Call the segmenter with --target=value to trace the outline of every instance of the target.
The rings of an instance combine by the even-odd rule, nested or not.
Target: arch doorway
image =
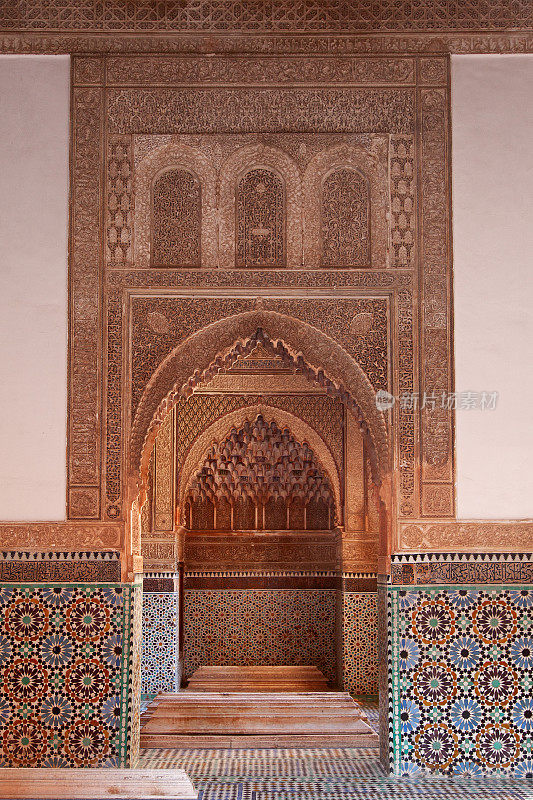
[[[256,336],[237,347],[227,365],[174,400],[166,410],[151,447],[147,463],[139,537],[144,559],[144,630],[143,693],[178,689],[200,665],[310,664],[319,667],[334,686],[365,694],[377,693],[376,610],[372,583],[382,522],[376,473],[377,453],[357,410],[340,391],[332,392],[326,380],[314,380],[307,367],[264,336]],[[358,576],[342,574],[343,555],[347,542],[359,549],[362,568]],[[357,619],[365,621],[354,636],[352,628],[354,602]],[[357,582],[357,591],[345,593],[347,581]]]

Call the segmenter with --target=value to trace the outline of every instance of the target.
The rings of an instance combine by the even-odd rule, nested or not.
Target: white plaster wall
[[[68,135],[69,98],[69,57],[0,56],[0,461],[0,520],[65,520],[66,455],[67,305]]]
[[[510,518],[533,517],[533,262],[533,56],[458,56],[452,58],[452,126],[455,346],[456,386],[458,391],[498,390],[499,400],[495,411],[458,411],[456,435],[457,455],[457,514],[464,518]]]

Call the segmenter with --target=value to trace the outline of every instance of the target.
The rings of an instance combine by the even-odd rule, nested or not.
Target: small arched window
[[[333,170],[325,177],[322,184],[322,201],[321,216],[322,242],[321,263],[323,267],[353,267],[370,265],[370,196],[368,182],[364,176],[354,169],[344,167]]]
[[[153,267],[199,267],[201,263],[200,258],[201,225],[201,186],[198,177],[187,169],[168,169],[154,181],[152,195],[152,255],[151,262]]]
[[[239,178],[236,194],[236,267],[278,267],[285,266],[286,260],[285,226],[285,189],[281,176],[266,167],[258,167],[250,170]]]

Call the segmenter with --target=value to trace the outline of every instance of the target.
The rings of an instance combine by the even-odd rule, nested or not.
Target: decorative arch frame
[[[302,266],[302,186],[299,170],[290,157],[281,150],[261,144],[253,144],[239,149],[229,157],[222,167],[219,182],[219,259],[221,267],[231,269],[236,267],[236,197],[237,183],[246,172],[256,168],[270,169],[281,177],[285,188],[285,226],[286,266]]]
[[[182,507],[194,473],[203,462],[213,442],[223,440],[233,427],[239,429],[247,420],[251,421],[261,413],[267,423],[274,422],[281,428],[287,427],[299,442],[306,441],[313,450],[317,462],[331,483],[338,516],[343,517],[341,486],[341,478],[333,456],[326,443],[316,431],[300,418],[284,410],[271,406],[267,403],[258,403],[226,414],[215,421],[194,441],[185,458],[178,479],[176,497],[178,507]]]
[[[241,354],[250,352],[260,343],[270,348],[276,353],[349,406],[358,420],[371,457],[374,481],[379,485],[391,472],[388,428],[384,415],[376,406],[374,389],[361,367],[330,337],[309,324],[277,312],[260,309],[224,318],[198,331],[172,350],[152,376],[141,398],[128,439],[128,460],[132,495],[143,489],[151,451],[159,428],[165,415],[177,402],[180,396],[189,397],[195,386],[207,383],[220,369],[230,367]]]
[[[386,137],[373,137],[370,150],[355,144],[343,143],[319,152],[309,163],[303,178],[303,222],[304,262],[307,267],[321,268],[322,240],[322,188],[325,178],[337,169],[350,169],[362,175],[368,181],[370,198],[369,228],[370,232],[370,264],[364,266],[386,268],[389,263],[388,227],[387,216],[389,208],[388,191],[388,149]]]
[[[151,263],[152,220],[152,188],[155,180],[163,173],[175,169],[181,169],[194,174],[200,182],[201,204],[200,237],[200,255],[202,267],[217,267],[216,228],[217,209],[216,204],[216,171],[204,153],[197,149],[179,142],[172,141],[148,153],[135,168],[134,257],[136,266],[150,269]]]

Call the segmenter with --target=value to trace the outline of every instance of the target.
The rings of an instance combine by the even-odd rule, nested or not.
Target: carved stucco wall
[[[87,356],[72,373],[72,389],[81,399],[79,428],[74,411],[71,417],[71,450],[78,448],[76,453],[71,453],[70,516],[97,520],[107,510],[100,497],[98,426],[94,427],[100,416],[94,406],[94,393],[82,376],[92,374],[93,386],[101,369],[99,349],[90,326],[95,317],[95,296],[91,294],[92,257],[87,260],[88,270],[84,279],[85,307],[91,309],[86,319],[89,338],[80,330],[77,348],[88,344]],[[107,138],[107,184],[114,198],[107,208],[105,229],[102,233],[108,255],[109,263],[123,267],[133,262],[133,204],[134,182],[137,154],[134,159],[134,138],[140,152],[152,152],[150,141],[165,139],[168,145],[177,137],[195,137],[199,150],[206,143],[206,134],[176,133],[169,129],[170,123],[165,121],[166,132],[158,135],[110,133]],[[405,55],[378,59],[370,57],[334,57],[306,62],[305,78],[318,88],[323,80],[349,79],[368,91],[391,81],[405,93],[419,80],[428,122],[436,119],[435,90],[445,83],[445,65],[442,59],[425,57],[418,60]],[[399,265],[394,254],[399,251],[409,264],[420,257],[412,240],[417,239],[413,214],[410,221],[403,221],[405,197],[401,181],[413,181],[411,163],[422,167],[421,155],[429,152],[422,141],[425,137],[433,148],[438,146],[437,140],[425,123],[422,139],[417,142],[407,133],[395,133],[389,137],[389,185],[391,220],[389,229],[391,265]],[[402,465],[400,480],[401,501],[400,508],[403,514],[442,514],[444,509],[449,509],[451,500],[449,470],[428,461],[423,474],[425,487],[421,495],[415,469],[409,467],[410,459],[416,460],[419,444],[417,436],[417,412],[408,409],[399,411],[399,428],[405,430],[398,443],[399,460]],[[86,125],[87,136],[81,139],[75,157],[102,159],[102,152],[94,141],[97,129],[95,125],[104,74],[102,58],[95,56],[78,60],[74,64],[76,92],[83,104],[77,108],[75,120],[79,126]],[[184,87],[192,81],[203,80],[205,87],[215,87],[222,77],[229,82],[236,80],[236,62],[228,57],[219,57],[208,65],[201,57],[190,55],[186,57],[168,57],[157,61],[157,77],[168,87],[165,96],[169,102],[178,95],[173,87]],[[124,99],[133,97],[131,85],[144,86],[136,94],[154,94],[150,86],[156,78],[155,62],[145,57],[134,60],[119,56],[108,58],[107,79],[111,86],[112,107],[124,109]],[[140,270],[135,277],[124,270],[122,276],[109,275],[108,307],[111,317],[106,348],[111,367],[107,374],[108,397],[118,390],[121,377],[116,365],[121,361],[122,343],[116,339],[122,324],[117,308],[122,290],[119,285],[148,287],[155,280]],[[247,72],[252,79],[259,68],[267,83],[278,78],[287,88],[285,97],[291,93],[290,84],[303,75],[298,58],[260,62],[250,53],[246,60]],[[108,408],[106,422],[108,442],[103,449],[108,453],[120,453],[123,447],[121,422],[111,404]],[[405,276],[398,275],[397,309],[400,314],[398,334],[409,342],[410,309],[409,288],[404,291],[400,288]],[[410,366],[409,346],[399,348],[399,375],[406,389],[417,379]],[[242,277],[243,284],[260,288],[271,282],[290,287],[290,276],[273,276],[269,278],[256,274]],[[85,222],[89,222],[92,191],[99,179],[96,170],[83,181]],[[191,275],[181,277],[159,274],[157,280],[163,290],[200,279]],[[425,425],[425,438],[442,447],[445,441],[446,421],[443,417],[433,432]],[[430,341],[438,342],[440,317],[433,312],[429,318]],[[513,48],[521,34],[493,39],[499,49]],[[225,136],[242,136],[241,147],[256,147],[257,133],[247,132]],[[353,275],[349,283],[356,288],[369,285],[370,276]],[[107,478],[110,485],[118,478],[116,465],[111,458],[107,464]],[[366,134],[327,134],[338,139],[332,146],[337,147],[346,136],[361,140]],[[319,137],[299,132],[296,138],[303,138],[307,148]],[[458,38],[442,37],[442,47],[457,47]],[[325,286],[327,279],[316,276],[305,276],[307,282]],[[92,228],[89,236],[84,238],[88,246],[99,239]],[[287,155],[300,166],[301,156],[293,149]],[[417,47],[416,36],[406,39],[405,48]],[[471,46],[474,36],[463,37],[462,50]],[[384,284],[390,289],[390,274],[380,276]],[[16,48],[18,41],[16,37],[3,45]],[[346,283],[346,275],[337,275],[336,284]],[[276,134],[268,146],[280,149],[280,141],[274,141]],[[346,126],[346,117],[340,114],[338,127]],[[82,224],[79,228],[80,238],[89,228]],[[61,47],[74,47],[74,43],[63,40]],[[434,298],[428,296],[428,307],[435,308]],[[382,97],[385,103],[392,99],[390,91]],[[371,277],[374,285],[380,281],[377,274]],[[30,47],[40,47],[35,36]],[[263,125],[258,111],[257,129]],[[110,501],[108,506],[112,514],[117,513]],[[342,93],[334,96],[337,104],[342,98]],[[75,298],[77,285],[75,279],[72,285]],[[45,46],[55,48],[51,38]],[[220,284],[223,274],[218,274],[216,283]],[[129,86],[127,96],[120,88]],[[373,135],[386,138],[386,132]],[[186,124],[192,127],[193,122],[190,117]],[[411,187],[406,197],[414,195]],[[73,321],[76,328],[77,318],[74,313]],[[379,115],[374,117],[380,127]],[[97,249],[93,256],[98,260]],[[398,237],[405,237],[399,244]]]
[[[318,78],[301,73],[302,87],[280,90],[266,85],[260,88],[211,89],[228,74],[229,62],[215,61],[203,78],[206,88],[191,90],[177,83],[154,88],[153,62],[148,57],[104,71],[99,59],[75,63],[75,128],[81,135],[74,166],[84,187],[80,218],[74,193],[73,234],[82,218],[84,235],[100,218],[89,220],[88,190],[100,181],[92,166],[103,159],[104,143],[95,136],[104,79],[110,83],[106,97],[107,154],[121,140],[122,169],[136,181],[138,165],[167,149],[171,167],[177,146],[201,152],[220,176],[220,197],[224,198],[225,175],[239,175],[246,166],[270,165],[283,175],[287,190],[287,243],[300,229],[296,214],[315,219],[302,194],[303,209],[299,211],[299,184],[312,186],[329,167],[345,162],[367,173],[371,192],[372,266],[367,270],[308,270],[249,270],[149,270],[134,263],[107,270],[107,306],[104,471],[102,509],[96,504],[99,483],[87,466],[90,453],[84,448],[82,476],[76,449],[79,435],[71,435],[71,516],[75,517],[82,497],[94,496],[94,514],[119,519],[125,512],[126,483],[122,468],[130,421],[120,413],[125,400],[133,418],[132,469],[152,416],[165,395],[153,394],[155,370],[169,368],[172,349],[181,346],[177,363],[186,383],[200,363],[193,346],[198,329],[216,321],[217,353],[254,330],[231,328],[235,319],[252,311],[274,339],[283,330],[285,344],[314,368],[356,400],[375,446],[385,459],[384,440],[391,437],[394,458],[400,466],[400,509],[408,517],[453,515],[452,413],[444,410],[430,418],[426,412],[396,407],[388,417],[390,434],[376,418],[375,404],[364,391],[448,388],[451,384],[448,348],[450,334],[447,253],[448,220],[447,203],[448,74],[446,60],[436,58],[400,64],[391,58],[377,81],[372,60],[358,72],[359,86],[342,86],[342,59],[337,65],[340,87],[323,91]],[[90,365],[81,352],[74,361],[88,366],[74,373],[77,389],[72,393],[71,430],[77,431],[77,398],[83,397],[83,425],[92,418],[88,407],[98,400],[91,387]],[[414,252],[420,260],[424,302],[418,307],[414,299],[411,265]],[[418,249],[396,246],[400,235],[408,245],[416,212],[425,232]],[[118,180],[116,166],[106,172],[107,196],[113,186],[127,206],[129,186]],[[224,199],[219,206],[219,243],[224,242],[229,218]],[[419,325],[423,372],[417,375],[413,356]],[[200,290],[226,289],[227,299],[199,298]],[[84,325],[83,304],[73,306],[74,324]],[[317,298],[294,295],[294,286],[319,293]],[[359,368],[366,374],[358,386],[347,375]],[[83,274],[82,296],[91,286],[90,269]],[[93,236],[75,251],[87,257]],[[134,254],[139,244],[134,214],[132,232]],[[421,123],[422,137],[413,141],[417,117]],[[89,338],[73,338],[73,348],[89,343]],[[288,65],[280,59],[277,75],[284,75]],[[415,193],[411,173],[418,175],[418,198]],[[73,293],[79,285],[73,260]],[[276,287],[277,299],[267,297],[270,287]],[[315,336],[315,351],[305,354]],[[137,88],[127,84],[135,73]],[[404,66],[401,85],[394,83]],[[220,118],[227,132],[220,134]],[[370,290],[373,300],[363,299]]]

